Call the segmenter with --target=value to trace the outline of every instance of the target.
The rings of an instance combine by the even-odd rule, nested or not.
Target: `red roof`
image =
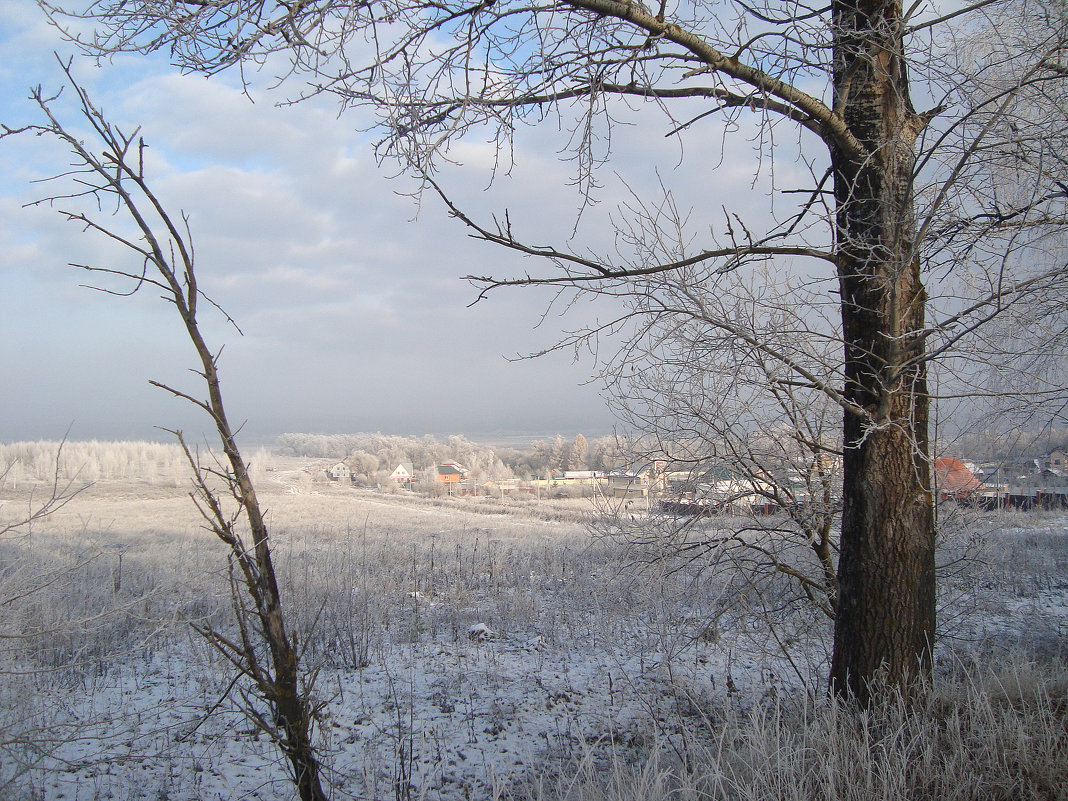
[[[936,490],[944,494],[967,495],[982,489],[983,484],[967,467],[960,459],[948,457],[936,459],[934,463],[934,480]]]

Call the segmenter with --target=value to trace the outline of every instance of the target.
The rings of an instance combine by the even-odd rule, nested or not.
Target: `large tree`
[[[655,8],[627,0],[180,0],[162,3],[95,0],[87,9],[47,10],[93,53],[164,50],[183,68],[209,72],[261,62],[305,84],[298,94],[333,93],[346,104],[374,106],[387,132],[382,145],[427,181],[477,237],[547,261],[548,269],[511,277],[481,276],[483,286],[540,284],[638,299],[672,276],[712,288],[723,274],[773,259],[782,271],[803,268],[837,305],[841,355],[833,382],[757,335],[748,343],[779,364],[778,385],[814,388],[841,407],[844,480],[832,685],[864,700],[876,675],[901,688],[929,669],[935,632],[935,527],[930,479],[931,369],[948,369],[979,393],[988,386],[976,356],[984,327],[1047,299],[1063,284],[1064,259],[1058,250],[1064,217],[1066,12],[1059,0],[979,0],[951,6],[922,0],[905,9],[899,0],[833,0],[827,5],[791,0],[660,0]],[[785,187],[796,200],[759,230],[731,215],[718,235],[703,226],[698,242],[681,235],[669,246],[621,231],[619,251],[603,258],[523,241],[506,217],[484,224],[455,204],[434,171],[451,140],[469,130],[493,131],[503,147],[520,121],[567,120],[579,186],[588,191],[608,153],[600,147],[622,103],[662,110],[668,132],[692,143],[707,169],[709,145],[732,130],[755,130],[762,155],[800,159],[812,171],[810,185]],[[1034,397],[1063,397],[1063,384],[1032,372]],[[727,316],[702,322],[731,336],[746,337]],[[706,227],[720,210],[697,209]],[[1040,350],[1062,335],[1054,325]]]

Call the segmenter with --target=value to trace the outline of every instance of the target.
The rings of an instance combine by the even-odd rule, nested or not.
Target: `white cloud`
[[[351,118],[339,120],[324,102],[279,110],[263,99],[252,105],[232,83],[174,74],[161,67],[124,59],[100,70],[76,60],[75,73],[90,87],[101,107],[128,131],[139,125],[148,145],[146,164],[154,187],[171,209],[183,208],[191,218],[202,285],[247,331],[241,339],[211,310],[203,312],[208,333],[225,347],[222,370],[238,414],[259,434],[292,429],[493,430],[519,425],[523,420],[568,430],[576,420],[608,426],[596,396],[577,385],[586,377],[582,369],[509,364],[500,354],[523,351],[538,312],[513,296],[474,311],[465,308],[473,293],[457,276],[491,269],[501,256],[474,246],[436,204],[419,211],[374,162]],[[64,265],[69,260],[111,264],[112,248],[48,212],[20,208],[43,191],[26,183],[68,163],[56,148],[39,139],[18,139],[0,144],[0,279],[4,297],[0,344],[5,368],[0,439],[59,435],[72,420],[77,436],[157,436],[155,424],[203,430],[205,423],[146,384],[151,377],[189,388],[192,359],[177,323],[150,292],[131,301],[95,294],[75,286],[83,277]],[[22,100],[30,83],[58,83],[59,71],[40,53],[46,28],[20,4],[3,3],[33,35],[0,40],[0,120],[29,120],[34,110]],[[484,165],[491,155],[484,146],[469,149]]]
[[[374,429],[407,432],[517,428],[604,431],[612,424],[594,390],[583,386],[589,367],[560,356],[513,365],[503,356],[537,351],[553,343],[563,322],[553,317],[536,330],[548,294],[504,291],[470,309],[476,291],[457,279],[464,274],[514,274],[545,267],[473,240],[432,195],[414,205],[411,179],[391,180],[375,163],[362,117],[343,116],[325,98],[282,109],[264,94],[251,103],[233,78],[178,75],[158,61],[124,57],[100,68],[75,60],[75,73],[91,88],[101,107],[128,129],[139,124],[149,146],[147,163],[154,186],[171,208],[185,209],[193,227],[202,287],[234,317],[247,335],[240,339],[216,316],[205,312],[208,331],[225,348],[224,377],[252,431]],[[79,419],[75,436],[152,436],[148,423],[170,425],[179,411],[145,388],[145,378],[161,373],[183,382],[191,361],[178,324],[150,294],[131,302],[80,291],[66,261],[107,259],[107,246],[39,210],[24,212],[19,206],[38,191],[25,183],[67,163],[39,138],[0,142],[0,280],[4,289],[0,353],[20,389],[1,391],[0,439],[41,436]],[[509,209],[515,229],[536,243],[608,251],[614,243],[607,213],[626,195],[625,179],[640,192],[657,185],[660,176],[706,216],[698,225],[720,223],[719,203],[751,192],[754,216],[767,202],[765,185],[751,190],[752,144],[732,138],[723,154],[713,127],[690,139],[689,152],[664,134],[669,124],[640,110],[629,114],[612,141],[614,161],[601,174],[600,204],[585,210],[578,236],[573,229],[582,201],[574,189],[575,165],[558,157],[567,135],[551,125],[517,131],[515,163],[502,172],[495,146],[475,136],[453,145],[450,154],[466,166],[442,170],[442,181],[483,223]],[[60,74],[47,53],[60,44],[30,3],[0,0],[8,35],[0,40],[0,119],[27,119],[33,111],[21,100],[32,83],[58,84]],[[730,168],[712,178],[711,169],[722,160]],[[794,166],[777,164],[780,181]]]

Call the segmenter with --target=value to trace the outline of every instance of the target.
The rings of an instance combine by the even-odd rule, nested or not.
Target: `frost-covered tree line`
[[[541,476],[573,470],[611,471],[623,463],[622,447],[616,438],[608,436],[588,440],[581,433],[572,438],[559,435],[533,441],[526,447],[499,447],[474,442],[459,434],[440,439],[431,435],[403,436],[378,433],[332,434],[287,433],[280,435],[272,446],[253,452],[250,468],[255,471],[271,466],[272,456],[345,461],[357,476],[370,481],[381,481],[399,465],[408,463],[421,472],[447,462],[458,462],[478,481]],[[56,476],[56,453],[60,453],[59,478],[89,482],[104,480],[134,480],[176,486],[188,480],[188,463],[177,443],[89,440],[64,442],[41,440],[0,444],[0,465],[6,466],[5,485],[17,487],[20,481],[49,481]]]
[[[56,456],[59,452],[58,477],[64,480],[78,479],[90,482],[117,479],[139,479],[154,483],[177,483],[187,480],[188,465],[178,444],[146,441],[71,441],[61,444],[55,441],[40,440],[0,444],[0,465],[10,466],[6,478],[9,486],[21,480],[51,480],[57,473]]]
[[[181,486],[189,481],[188,461],[180,446],[174,442],[136,441],[132,440],[114,441],[99,440],[65,441],[38,440],[0,444],[0,470],[4,471],[3,486],[16,489],[21,481],[50,481],[54,479],[90,483],[105,480],[131,480],[160,485]],[[254,474],[271,465],[271,451],[261,448],[252,453],[250,469]]]
[[[552,472],[558,475],[571,470],[590,470],[607,471],[618,467],[623,457],[621,446],[615,437],[607,436],[589,440],[580,433],[570,439],[558,434],[550,438],[535,440],[529,446],[500,448],[473,442],[458,434],[441,439],[430,436],[401,436],[376,433],[334,434],[285,433],[278,437],[274,450],[281,456],[333,459],[344,460],[357,476],[369,480],[379,480],[399,465],[409,463],[420,472],[446,462],[458,462],[478,480],[496,480],[516,477],[527,478]]]
[[[546,475],[550,473],[559,475],[567,471],[592,470],[602,472],[609,472],[622,466],[627,458],[626,454],[630,450],[625,443],[615,436],[606,436],[588,440],[581,433],[568,440],[558,433],[555,437],[534,441],[527,450],[517,450],[502,457],[518,475]]]
[[[497,480],[515,477],[514,463],[505,463],[492,446],[475,443],[460,435],[439,439],[431,435],[415,436],[390,435],[376,432],[341,434],[285,433],[276,439],[275,452],[281,456],[336,460],[345,461],[359,483],[382,483],[398,465],[410,464],[419,475],[428,475],[438,465],[448,462],[457,462],[471,472],[472,477],[478,480]]]
[[[409,463],[421,472],[448,461],[458,462],[473,473],[476,478],[495,479],[512,477],[512,472],[498,457],[492,447],[471,442],[462,436],[454,435],[442,440],[429,435],[421,436],[402,436],[377,433],[321,434],[286,433],[278,437],[274,451],[281,456],[334,459],[345,461],[356,476],[366,480],[381,480],[399,465]]]

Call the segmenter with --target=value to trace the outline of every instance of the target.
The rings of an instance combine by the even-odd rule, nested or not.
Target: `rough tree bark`
[[[844,354],[844,395],[850,402],[844,413],[844,501],[838,574],[839,600],[831,678],[835,687],[866,700],[869,682],[883,671],[890,685],[901,686],[929,668],[935,632],[935,534],[932,495],[930,490],[929,411],[923,341],[925,295],[916,248],[913,184],[916,139],[924,124],[911,105],[902,38],[902,9],[897,0],[836,0],[833,12],[836,37],[833,80],[836,106],[853,136],[864,145],[862,155],[831,145]]]

